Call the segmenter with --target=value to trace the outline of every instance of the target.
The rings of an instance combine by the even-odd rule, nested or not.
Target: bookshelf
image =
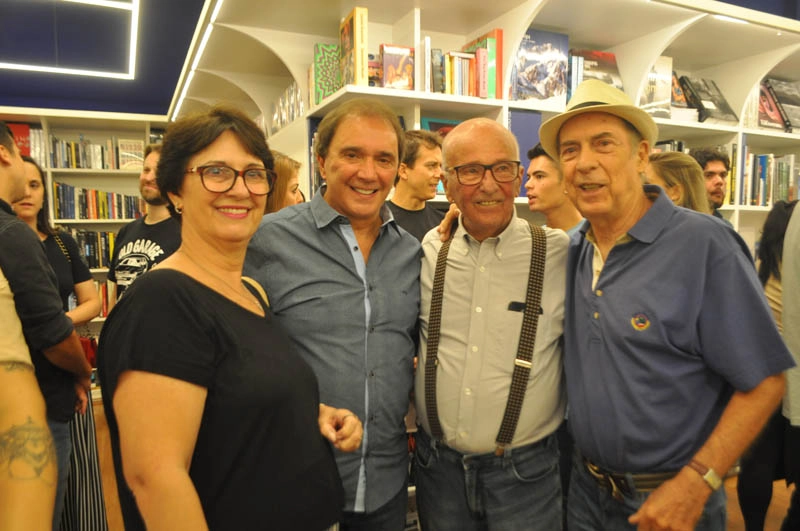
[[[65,141],[90,143],[106,147],[108,139],[132,139],[147,142],[151,128],[163,129],[167,123],[166,116],[124,114],[86,111],[62,111],[56,110],[0,107],[0,119],[10,122],[27,123],[42,130],[45,142],[43,155],[38,158],[44,171],[45,185],[51,220],[65,231],[82,231],[92,233],[117,233],[123,225],[135,219],[132,210],[134,206],[139,210],[139,169],[118,169],[59,167],[54,162],[52,137]],[[85,209],[77,201],[77,194],[70,189],[70,209],[64,208],[64,203],[59,204],[55,192],[55,183],[67,185],[79,190],[84,189],[107,193],[121,194],[129,197],[130,208],[115,212],[108,206],[109,214],[106,218],[103,211],[84,218]],[[86,256],[93,277],[99,286],[105,284],[109,265],[99,260],[100,250],[98,240],[92,248],[94,256]],[[98,334],[105,317],[96,317],[83,329],[81,333]],[[80,246],[83,242],[80,236],[73,233]],[[106,195],[106,205],[112,196]],[[96,201],[100,194],[95,194]]]
[[[196,68],[180,110],[180,114],[222,101],[237,103],[246,111],[269,122],[273,103],[292,80],[297,83],[305,99],[306,116],[272,134],[267,125],[270,145],[304,162],[308,160],[309,144],[305,117],[320,117],[345,100],[364,95],[379,97],[404,117],[407,128],[418,128],[422,117],[456,119],[483,116],[508,124],[509,109],[527,109],[540,112],[544,120],[561,110],[544,108],[532,100],[486,99],[423,92],[420,82],[414,92],[352,85],[340,89],[317,106],[308,105],[308,71],[315,42],[337,43],[339,21],[356,5],[369,9],[368,52],[377,53],[380,42],[418,47],[424,36],[430,36],[433,48],[457,50],[468,41],[496,27],[503,28],[503,86],[507,95],[514,53],[528,27],[568,34],[569,46],[615,52],[626,93],[636,102],[645,88],[650,67],[661,54],[673,57],[673,68],[679,75],[690,74],[714,79],[741,121],[728,126],[657,119],[661,139],[681,139],[690,147],[737,145],[739,155],[745,144],[757,153],[800,153],[800,135],[743,127],[741,120],[749,93],[766,75],[793,80],[800,78],[800,22],[712,0],[605,0],[599,3],[586,0],[433,0],[423,5],[401,0],[351,0],[341,3],[313,0],[302,10],[273,1],[266,10],[261,0],[226,0],[218,13],[207,47],[199,54],[200,38],[217,3],[211,0],[201,20],[176,92],[180,94],[194,62]],[[722,211],[753,248],[769,208],[727,204]],[[529,216],[524,198],[517,199],[518,213]],[[416,79],[420,79],[423,61],[417,60]],[[308,195],[308,180],[301,179],[304,192]]]

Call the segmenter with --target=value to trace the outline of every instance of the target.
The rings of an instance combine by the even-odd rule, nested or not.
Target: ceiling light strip
[[[98,77],[102,77],[118,79],[133,79],[132,73],[126,73],[99,71],[70,68],[52,67],[34,65],[0,62],[0,69],[4,69],[61,74],[81,76]]]
[[[172,115],[173,122],[177,117],[179,115],[180,109],[187,94],[190,85],[195,73],[193,69],[188,75],[182,91],[174,111]]]
[[[138,0],[133,0],[128,2],[108,0],[61,0],[65,2],[93,5],[103,7],[133,11],[134,9],[133,3],[138,5]]]
[[[208,42],[214,27],[214,24],[209,24],[206,29],[199,45],[193,62],[191,68],[192,71],[196,70],[198,67],[206,46]]]

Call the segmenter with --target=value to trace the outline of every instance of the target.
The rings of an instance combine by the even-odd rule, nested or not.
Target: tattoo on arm
[[[0,366],[7,372],[20,371],[33,371],[34,369],[30,364],[16,361],[9,361],[7,362],[0,362]]]
[[[28,416],[28,421],[20,425],[14,425],[6,431],[0,433],[0,473],[10,479],[23,480],[29,480],[44,479],[43,472],[50,465],[55,463],[56,457],[54,443],[47,425],[38,425]]]

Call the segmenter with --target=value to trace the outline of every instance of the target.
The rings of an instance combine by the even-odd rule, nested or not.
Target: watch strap
[[[698,472],[704,481],[708,484],[712,491],[716,491],[721,487],[723,482],[721,478],[714,469],[708,467],[693,458],[688,464],[689,467]]]

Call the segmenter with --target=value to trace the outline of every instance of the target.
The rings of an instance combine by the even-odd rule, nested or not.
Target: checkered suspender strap
[[[440,334],[443,291],[447,257],[456,227],[455,223],[451,228],[451,236],[442,245],[438,254],[433,283],[431,304],[429,315],[428,333],[425,369],[425,396],[427,416],[432,436],[437,440],[443,440],[443,431],[439,421],[436,390],[436,370],[438,366],[438,349]]]
[[[502,448],[512,442],[517,425],[530,373],[532,369],[532,360],[540,310],[546,251],[546,236],[543,229],[529,225],[531,230],[532,244],[531,259],[523,320],[517,355],[514,364],[511,386],[504,415],[496,441],[498,445],[498,453],[501,453]]]
[[[533,349],[535,340],[541,299],[546,251],[546,236],[543,229],[530,225],[532,239],[531,262],[527,287],[526,302],[518,351],[512,376],[512,381],[506,408],[500,430],[497,437],[498,451],[513,440],[523,401],[532,364]],[[437,440],[443,439],[443,431],[439,421],[436,397],[436,369],[438,365],[438,348],[440,333],[442,301],[447,256],[452,238],[442,244],[435,269],[429,320],[425,370],[425,388],[426,410],[432,436]]]

